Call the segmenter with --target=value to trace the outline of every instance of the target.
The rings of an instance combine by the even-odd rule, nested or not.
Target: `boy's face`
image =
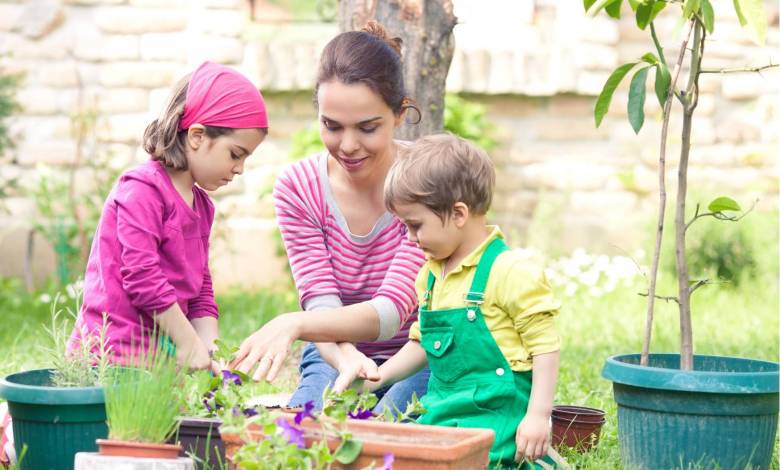
[[[408,204],[396,204],[395,213],[408,229],[409,240],[416,243],[428,257],[438,260],[448,259],[460,244],[461,234],[458,224],[457,214],[447,218],[443,222],[438,215],[420,203],[410,203]]]
[[[202,132],[198,135],[189,137],[194,148],[189,157],[188,161],[189,169],[195,182],[204,189],[212,191],[231,182],[234,177],[243,173],[245,160],[250,156],[265,138],[265,133],[257,129],[235,129],[234,132],[211,139]]]

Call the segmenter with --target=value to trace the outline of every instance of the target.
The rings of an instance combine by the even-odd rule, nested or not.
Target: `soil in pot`
[[[172,444],[160,444],[104,439],[97,439],[97,443],[100,455],[109,456],[138,457],[148,458],[177,459],[181,450],[181,446]]]
[[[605,412],[594,408],[566,405],[553,406],[552,417],[552,430],[553,438],[552,443],[554,447],[564,446],[576,449],[581,452],[586,452],[598,443],[601,428],[605,421]]]

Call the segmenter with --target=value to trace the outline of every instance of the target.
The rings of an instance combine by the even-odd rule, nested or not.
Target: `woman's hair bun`
[[[400,37],[395,37],[391,38],[383,25],[375,20],[369,20],[361,30],[362,31],[377,37],[382,40],[400,56],[401,56],[401,49],[403,41]]]

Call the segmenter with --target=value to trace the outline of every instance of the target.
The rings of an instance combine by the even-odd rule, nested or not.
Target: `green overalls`
[[[485,322],[479,306],[483,303],[484,292],[493,263],[498,255],[508,248],[502,239],[496,239],[489,244],[479,261],[470,290],[464,297],[465,307],[442,310],[429,310],[435,277],[429,272],[426,292],[419,316],[422,347],[425,349],[431,373],[427,394],[420,400],[428,411],[418,419],[418,423],[456,427],[489,428],[495,430],[495,440],[489,454],[491,467],[516,468],[518,464],[514,460],[516,449],[515,437],[517,426],[525,415],[531,391],[532,372],[514,372],[494,339]]]

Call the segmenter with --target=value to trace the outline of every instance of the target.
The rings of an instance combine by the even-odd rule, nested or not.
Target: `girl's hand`
[[[285,359],[289,353],[293,342],[298,338],[300,329],[296,315],[287,313],[273,319],[243,341],[230,367],[249,375],[250,371],[257,365],[257,368],[252,376],[255,381],[263,380],[274,381]]]
[[[358,350],[352,343],[341,343],[339,346],[341,353],[338,369],[339,375],[333,385],[333,389],[336,393],[340,393],[351,386],[356,379],[372,381],[378,381],[380,378],[377,364]]]
[[[517,449],[514,460],[521,463],[524,458],[533,461],[546,455],[551,440],[550,417],[537,413],[529,412],[518,425],[516,433],[516,439]]]
[[[212,360],[208,350],[201,340],[197,339],[196,340],[181,344],[176,344],[176,359],[177,363],[180,367],[184,367],[192,369],[209,369],[215,372],[219,372],[219,366]]]

